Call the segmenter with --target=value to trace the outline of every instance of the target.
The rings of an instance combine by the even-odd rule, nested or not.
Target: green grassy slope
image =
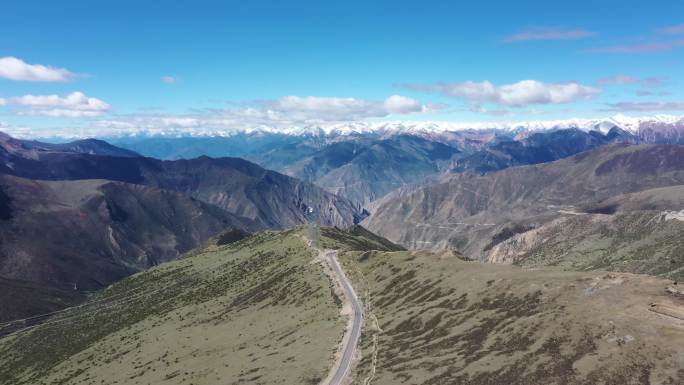
[[[359,227],[346,232],[335,228],[300,228],[280,233],[264,232],[229,245],[213,246],[125,279],[90,299],[84,306],[60,313],[34,328],[0,338],[0,384],[318,384],[328,373],[345,326],[331,283],[303,237],[311,237],[318,247],[338,250],[338,257],[364,305],[364,323],[360,353],[351,373],[353,384],[458,384],[479,385],[680,384],[684,382],[684,298],[664,290],[673,283],[657,277],[621,273],[577,272],[466,262],[458,254],[405,251]],[[654,312],[665,308],[670,315]]]
[[[603,270],[650,274],[678,280],[684,280],[684,212],[684,186],[672,186],[613,196],[607,199],[588,203],[573,212],[568,212],[552,221],[527,227],[520,227],[502,235],[500,240],[489,248],[486,258],[489,262],[510,263],[530,267],[550,265],[570,270]]]
[[[570,215],[546,224],[538,228],[516,235],[493,247],[489,255],[489,261],[509,263],[530,267],[543,266],[559,266],[568,270],[598,270],[619,271],[657,275],[677,280],[684,280],[684,221],[673,219],[665,220],[667,214],[657,211],[635,211],[611,215],[601,214]]]
[[[115,284],[92,298],[79,308],[71,309],[46,320],[42,325],[0,339],[0,384],[221,384],[254,383],[315,384],[326,375],[344,327],[329,280],[317,263],[312,263],[314,255],[296,231],[280,233],[263,233],[226,246],[211,247],[180,260],[164,264]]]

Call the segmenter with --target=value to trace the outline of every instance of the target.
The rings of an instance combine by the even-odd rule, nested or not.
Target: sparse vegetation
[[[518,234],[526,232],[530,230],[534,229],[534,226],[522,224],[515,224],[511,226],[506,226],[493,236],[491,242],[486,245],[483,249],[483,251],[488,251],[498,244]]]
[[[668,281],[652,277],[617,273],[526,270],[517,267],[466,262],[454,252],[411,252],[397,249],[385,240],[332,228],[323,228],[318,243],[339,249],[339,258],[363,302],[365,318],[360,344],[361,356],[352,372],[354,383],[391,384],[570,384],[680,384],[684,379],[679,356],[684,339],[678,319],[649,310],[651,302],[683,306],[679,297],[664,290]],[[214,246],[124,280],[91,298],[86,305],[52,317],[37,327],[0,339],[0,383],[23,384],[83,384],[146,383],[191,384],[287,383],[318,384],[326,375],[345,326],[331,284],[303,239],[308,229],[299,228],[279,233],[263,232],[227,245]]]
[[[366,324],[362,346],[363,355],[355,371],[357,382],[373,374],[373,384],[564,384],[674,384],[684,382],[684,372],[676,358],[684,339],[674,318],[653,318],[647,303],[668,299],[663,290],[667,281],[654,278],[618,274],[561,272],[552,270],[529,271],[515,267],[465,262],[452,253],[348,251],[341,256],[358,292],[365,293],[363,299],[368,313],[377,318],[381,332]],[[377,347],[372,344],[372,334],[377,336]]]
[[[213,384],[218,383],[304,383],[326,375],[336,345],[344,327],[335,299],[330,295],[329,282],[318,264],[311,264],[312,252],[294,231],[279,233],[262,233],[226,246],[215,246],[184,259],[162,265],[119,282],[93,297],[84,306],[47,319],[43,325],[0,339],[0,384],[103,384],[126,383]]]
[[[590,215],[574,216],[553,223],[540,228],[536,234],[530,234],[522,243],[513,238],[510,243],[503,242],[497,251],[500,255],[511,255],[515,264],[528,267],[549,266],[558,266],[568,270],[578,270],[582,271],[597,270],[619,271],[657,275],[676,280],[684,280],[684,222],[676,220],[664,220],[660,211],[638,211],[598,217]]]

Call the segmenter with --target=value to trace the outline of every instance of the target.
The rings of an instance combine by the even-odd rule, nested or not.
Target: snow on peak
[[[465,131],[487,131],[508,132],[515,135],[525,135],[536,132],[572,128],[588,131],[598,131],[605,134],[615,127],[636,135],[646,125],[676,125],[684,128],[684,116],[666,115],[657,115],[642,117],[634,117],[618,114],[611,117],[594,119],[579,118],[558,120],[548,120],[477,122],[439,121],[364,121],[284,126],[273,126],[265,124],[247,127],[235,127],[228,121],[224,127],[220,124],[203,125],[200,121],[184,121],[164,122],[159,126],[140,127],[134,122],[126,123],[103,121],[88,129],[82,129],[80,135],[69,131],[68,135],[61,131],[55,132],[40,136],[37,131],[34,133],[3,127],[4,131],[21,138],[49,137],[74,139],[86,137],[104,137],[111,138],[129,136],[168,137],[208,137],[215,136],[228,137],[241,134],[258,135],[276,134],[297,136],[340,137],[359,135],[369,135],[390,136],[400,134],[408,134],[420,136],[433,136]]]
[[[392,134],[430,134],[474,130],[487,130],[506,131],[514,133],[525,133],[572,128],[588,131],[599,131],[605,134],[615,127],[631,133],[637,133],[642,124],[647,123],[670,124],[684,124],[684,117],[671,115],[658,115],[643,117],[632,117],[620,114],[607,118],[592,119],[580,118],[557,120],[541,120],[510,122],[464,122],[442,121],[412,121],[339,123],[317,126],[292,127],[285,129],[274,129],[273,132],[279,132],[291,135],[316,135],[341,136],[372,133],[381,135]]]

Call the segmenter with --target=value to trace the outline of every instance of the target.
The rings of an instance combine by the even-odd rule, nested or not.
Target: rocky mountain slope
[[[306,135],[296,136],[278,133],[265,133],[256,132],[252,133],[235,133],[231,135],[203,136],[147,136],[143,135],[107,138],[107,141],[118,147],[128,149],[149,157],[166,160],[190,159],[205,156],[216,158],[225,157],[232,157],[251,158],[270,151],[288,146],[296,146],[301,143],[310,141],[311,137]]]
[[[327,145],[309,155],[301,156],[298,160],[296,152],[300,151],[301,146],[283,148],[266,153],[255,160],[259,163],[300,179],[313,182],[329,191],[365,205],[397,188],[408,184],[419,183],[443,170],[449,160],[461,152],[454,147],[413,136],[404,135],[386,139],[354,140],[338,142]],[[290,163],[284,162],[288,158]]]
[[[260,167],[242,159],[204,157],[190,160],[164,161],[142,157],[99,141],[84,141],[54,145],[2,137],[0,143],[0,273],[3,285],[29,301],[16,301],[10,294],[2,298],[1,321],[58,309],[82,299],[84,293],[100,288],[136,272],[175,258],[228,228],[251,231],[269,228],[286,228],[308,222],[347,227],[362,219],[361,211],[352,203],[311,184]]]
[[[245,157],[265,167],[314,183],[332,192],[346,197],[362,205],[368,205],[392,191],[408,185],[424,183],[446,169],[456,172],[481,173],[494,171],[517,165],[534,164],[557,160],[611,143],[679,143],[684,124],[673,119],[634,120],[623,117],[604,120],[580,120],[549,122],[528,122],[515,125],[471,128],[437,123],[427,123],[366,125],[362,124],[347,126],[278,131],[256,130],[215,137],[132,137],[118,140],[123,145],[149,155],[172,159],[187,156],[212,155]]]
[[[249,219],[236,216],[222,209],[188,197],[182,194],[139,185],[101,180],[57,181],[37,181],[0,174],[0,277],[6,280],[6,285],[38,287],[35,297],[11,304],[4,302],[0,321],[48,311],[60,306],[41,306],[32,302],[44,298],[56,301],[63,297],[66,301],[80,293],[99,289],[127,276],[163,262],[175,259],[183,253],[199,246],[210,237],[228,227],[254,229],[258,226]],[[48,296],[41,295],[51,290],[54,295]]]
[[[484,173],[503,169],[514,166],[544,163],[562,159],[589,150],[613,143],[635,143],[639,140],[634,136],[613,126],[610,131],[604,134],[598,131],[587,132],[579,129],[563,129],[546,132],[537,132],[512,139],[504,139],[487,146],[482,149],[462,158],[456,160],[450,168],[452,172]]]
[[[361,219],[361,214],[357,205],[313,185],[263,168],[239,158],[215,158],[203,157],[189,160],[163,161],[151,158],[108,156],[68,152],[38,151],[27,154],[0,150],[0,173],[34,179],[57,180],[104,179],[144,185],[184,193],[195,198],[218,206],[236,215],[250,218],[265,228],[283,228],[312,221],[327,225],[346,227]]]
[[[496,244],[488,250],[486,258],[489,262],[502,263],[511,263],[530,267],[552,265],[571,270],[592,270],[627,271],[659,275],[678,280],[684,280],[684,185],[640,191],[636,193],[620,195],[582,207],[578,214],[561,216],[538,227],[515,235]]]
[[[7,152],[30,158],[35,157],[38,152],[64,152],[126,157],[138,157],[140,155],[133,151],[114,146],[102,140],[92,139],[86,139],[63,143],[48,143],[30,140],[23,140],[12,137],[4,133],[0,132],[0,147]]]
[[[684,380],[684,364],[680,361],[684,301],[668,290],[673,282],[653,277],[614,273],[573,273],[466,262],[453,253],[407,252],[358,227],[348,231],[324,227],[317,242],[321,247],[339,250],[338,255],[364,305],[364,325],[360,354],[351,371],[351,383],[405,384],[576,384],[599,383],[642,384],[677,384]],[[339,301],[313,250],[305,240],[309,230],[301,228],[279,233],[265,232],[225,246],[213,246],[128,278],[95,295],[81,306],[56,314],[25,330],[18,324],[3,325],[1,331],[14,333],[0,338],[0,382],[16,384],[103,384],[126,383],[212,384],[224,382],[318,384],[329,371],[344,328]]]
[[[155,146],[152,138],[144,139],[145,143],[153,143],[153,149],[173,141],[207,142],[205,153],[244,156],[263,166],[318,185],[333,193],[343,196],[362,205],[368,205],[392,191],[406,186],[424,183],[447,169],[453,172],[484,173],[518,165],[542,163],[559,159],[614,142],[639,142],[638,138],[629,132],[614,127],[606,132],[595,130],[588,131],[575,128],[535,132],[490,131],[437,132],[433,133],[400,131],[351,133],[347,135],[328,133],[300,135],[266,134],[239,134],[234,137],[204,138],[159,138]],[[150,150],[145,154],[159,154],[156,150]],[[219,148],[218,143],[225,145]]]
[[[0,323],[58,311],[67,307],[76,305],[83,302],[88,295],[72,288],[61,288],[41,283],[3,278],[0,278],[0,304],[2,304],[3,313],[0,317]]]
[[[673,145],[611,145],[554,162],[532,166],[515,167],[479,176],[463,174],[454,175],[442,182],[390,197],[376,206],[371,216],[363,223],[372,230],[392,240],[413,248],[453,248],[461,251],[471,258],[484,259],[497,244],[517,234],[532,230],[561,217],[576,215],[582,208],[619,195],[661,187],[684,185],[684,147]],[[678,204],[673,203],[667,210],[682,210]]]

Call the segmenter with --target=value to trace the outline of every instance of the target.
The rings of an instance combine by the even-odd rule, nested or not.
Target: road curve
[[[325,250],[324,255],[341,285],[346,298],[351,304],[352,311],[351,322],[351,326],[343,340],[345,342],[340,358],[333,368],[331,374],[327,377],[327,381],[323,382],[324,385],[342,385],[350,371],[354,355],[360,338],[363,318],[363,310],[354,290],[339,264],[336,257],[338,251],[330,250]]]

